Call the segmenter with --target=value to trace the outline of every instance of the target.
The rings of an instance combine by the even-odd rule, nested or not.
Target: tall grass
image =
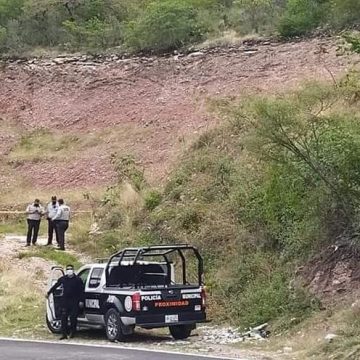
[[[33,282],[29,279],[29,274],[18,269],[15,269],[3,263],[0,272],[0,289],[1,294],[0,299],[0,334],[4,336],[33,336],[39,334],[45,334],[45,326],[44,322],[45,304],[43,293],[39,287],[35,286]]]

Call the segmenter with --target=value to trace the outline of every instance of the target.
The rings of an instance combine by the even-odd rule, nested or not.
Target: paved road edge
[[[211,359],[232,360],[248,360],[244,358],[225,357],[221,356],[220,358],[215,355],[210,355],[191,353],[186,353],[174,351],[170,351],[157,349],[151,349],[140,347],[129,347],[121,345],[101,344],[91,344],[74,342],[68,341],[64,342],[47,340],[24,339],[18,338],[14,338],[0,337],[0,341],[16,342],[31,343],[52,344],[68,346],[98,347],[103,348],[116,349],[120,349],[132,351],[137,351],[155,353],[159,353],[173,355],[177,355],[193,357],[199,357]]]

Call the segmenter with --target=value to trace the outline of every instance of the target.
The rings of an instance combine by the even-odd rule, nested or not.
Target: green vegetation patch
[[[81,231],[82,236],[75,235],[74,241],[95,256],[106,256],[124,246],[163,243],[191,243],[198,247],[204,256],[211,317],[242,326],[254,326],[267,321],[274,321],[277,330],[282,330],[300,322],[321,307],[319,301],[305,289],[301,280],[295,274],[298,266],[307,262],[312,256],[333,243],[334,239],[352,242],[357,233],[360,195],[360,138],[358,93],[359,89],[359,74],[353,73],[335,85],[306,84],[299,91],[276,96],[244,98],[240,103],[225,99],[212,103],[212,108],[227,120],[222,126],[202,135],[181,158],[162,191],[151,188],[131,158],[114,158],[119,184],[108,189],[96,218],[100,229],[95,236]]]
[[[0,234],[26,234],[27,230],[27,225],[25,220],[23,219],[19,219],[19,217],[11,219],[9,216],[3,216],[0,220]],[[24,214],[23,217],[25,217]]]
[[[96,54],[109,50],[120,53],[137,52],[163,52],[181,48],[206,40],[221,38],[224,33],[234,32],[239,36],[252,34],[267,35],[280,35],[284,37],[290,37],[306,35],[317,29],[330,30],[339,30],[359,24],[360,6],[358,0],[181,0],[109,0],[69,1],[65,2],[49,0],[0,0],[0,52],[10,55],[29,54],[37,54],[52,53],[60,51],[84,51]]]
[[[28,251],[20,252],[18,256],[21,259],[36,257],[42,258],[51,262],[55,264],[65,266],[69,264],[73,264],[75,268],[80,268],[82,265],[75,255],[65,251],[58,251],[53,248],[47,247],[39,246],[37,247],[33,247]]]
[[[97,140],[95,134],[93,137],[77,135],[65,135],[53,133],[48,130],[42,129],[38,129],[33,131],[23,134],[16,145],[11,150],[7,158],[10,163],[20,163],[25,161],[40,162],[47,160],[64,159],[75,151],[83,148],[90,147],[97,144]]]
[[[43,295],[41,291],[29,278],[28,274],[23,271],[18,269],[14,271],[9,264],[2,262],[0,265],[0,334],[4,336],[33,336],[40,333],[45,334],[44,313],[45,304]],[[33,274],[34,277],[41,276],[43,274]]]

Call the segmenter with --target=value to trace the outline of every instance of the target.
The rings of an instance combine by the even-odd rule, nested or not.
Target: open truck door
[[[62,285],[51,294],[49,296],[46,301],[46,322],[48,327],[51,332],[57,334],[61,333],[61,317],[60,304],[61,298],[63,294],[63,290]],[[62,267],[57,266],[53,266],[51,269],[50,277],[49,277],[47,290],[49,290],[57,281],[60,277],[64,276],[64,271]]]

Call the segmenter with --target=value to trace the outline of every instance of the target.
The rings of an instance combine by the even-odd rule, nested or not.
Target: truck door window
[[[102,268],[94,268],[91,273],[88,287],[91,288],[96,288],[100,285],[101,279],[103,272],[104,269]]]
[[[85,269],[78,274],[78,275],[81,279],[84,285],[85,285],[90,271],[90,269]]]

